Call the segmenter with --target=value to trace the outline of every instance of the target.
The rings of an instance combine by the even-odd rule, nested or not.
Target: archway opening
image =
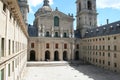
[[[50,59],[50,53],[51,52],[47,51],[45,53],[45,61],[49,61]]]
[[[33,50],[31,51],[30,52],[30,61],[35,61],[35,51]]]
[[[66,61],[68,60],[67,53],[67,51],[64,51],[63,54],[63,60]]]
[[[54,54],[54,61],[59,61],[59,55],[58,51],[55,51]]]
[[[75,60],[79,60],[79,51],[76,51],[74,57]]]

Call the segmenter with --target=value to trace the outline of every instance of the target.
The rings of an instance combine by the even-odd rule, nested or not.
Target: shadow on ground
[[[75,64],[73,63],[69,65],[72,67],[74,67],[72,68],[76,70],[80,72],[78,73],[84,73],[82,74],[92,79],[93,80],[120,80],[120,74],[118,73],[117,73],[110,71],[97,67],[93,65],[88,64],[90,65],[80,64]],[[79,77],[79,76],[78,75],[78,77]]]

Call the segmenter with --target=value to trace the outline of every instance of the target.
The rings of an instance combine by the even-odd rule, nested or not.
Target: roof
[[[100,36],[104,36],[108,35],[119,34],[120,32],[120,21],[116,21],[118,22],[115,22],[105,25],[91,29],[88,29],[86,32],[84,37],[82,38],[87,38]]]
[[[30,37],[37,37],[38,35],[38,31],[37,27],[31,26],[33,25],[28,25],[28,33]]]

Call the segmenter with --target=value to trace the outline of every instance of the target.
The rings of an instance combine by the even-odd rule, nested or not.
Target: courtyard
[[[63,65],[59,66],[39,66],[27,67],[22,80],[120,80],[120,74],[109,71],[96,67],[92,65],[75,65],[77,66],[73,65],[75,66],[66,65]]]

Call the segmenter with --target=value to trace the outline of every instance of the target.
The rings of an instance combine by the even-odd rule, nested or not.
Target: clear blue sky
[[[120,0],[95,0],[97,1],[97,5],[98,21],[98,25],[99,25],[103,24],[102,25],[106,24],[106,19],[109,19],[110,24],[112,22],[114,22],[120,20]],[[75,19],[76,13],[76,0],[50,0],[50,4],[52,9],[56,9],[54,8],[58,7],[58,10],[66,14],[71,13],[75,14],[74,15],[75,20],[76,18]],[[30,11],[28,17],[28,22],[29,24],[33,24],[34,17],[34,13],[43,5],[42,0],[28,0],[30,7]],[[74,27],[76,27],[76,23],[74,20]]]

